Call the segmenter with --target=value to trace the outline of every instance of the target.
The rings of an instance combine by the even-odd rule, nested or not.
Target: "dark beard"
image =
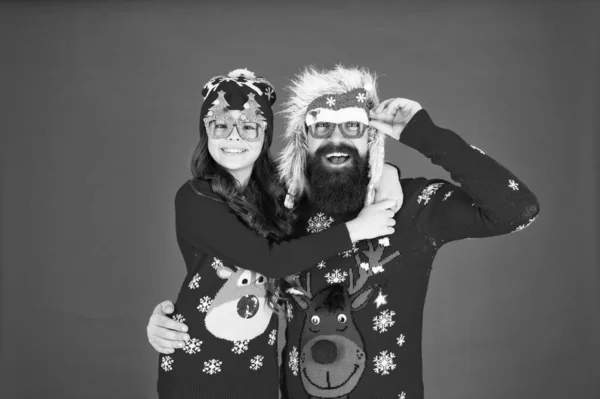
[[[336,145],[332,144],[325,144],[318,149],[314,155],[309,153],[307,163],[307,175],[310,187],[310,202],[325,212],[332,214],[343,214],[355,212],[363,207],[366,195],[369,180],[367,159],[360,157],[356,148],[345,144]],[[351,165],[340,169],[328,168],[323,162],[327,162],[323,155],[332,152],[343,152],[349,154]]]

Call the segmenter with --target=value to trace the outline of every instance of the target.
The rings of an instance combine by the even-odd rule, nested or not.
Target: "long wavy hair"
[[[286,208],[283,203],[284,197],[286,192],[277,175],[277,169],[269,151],[270,144],[266,132],[261,152],[254,164],[252,173],[247,188],[242,196],[241,187],[235,178],[223,167],[216,162],[210,154],[208,148],[208,137],[204,124],[200,121],[200,139],[193,153],[191,161],[191,172],[196,179],[201,179],[209,182],[213,191],[225,201],[240,221],[265,237],[275,242],[279,242],[291,234],[293,223],[295,219],[293,212]],[[278,279],[268,278],[266,286],[268,302],[273,309],[278,312],[284,312],[287,302]]]

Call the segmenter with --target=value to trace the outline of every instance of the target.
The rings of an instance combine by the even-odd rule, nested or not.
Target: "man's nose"
[[[346,139],[342,133],[338,125],[336,125],[334,129],[334,130],[329,138],[330,141],[337,142],[341,142],[345,140]]]

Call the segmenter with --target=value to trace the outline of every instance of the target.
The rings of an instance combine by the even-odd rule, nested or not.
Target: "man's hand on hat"
[[[370,111],[370,125],[380,131],[398,140],[403,130],[411,119],[418,111],[422,109],[421,105],[415,101],[403,98],[392,98],[382,102],[376,107]]]

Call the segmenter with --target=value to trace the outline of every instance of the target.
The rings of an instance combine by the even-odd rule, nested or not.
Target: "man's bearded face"
[[[309,181],[311,195],[310,199],[312,203],[327,213],[342,214],[360,210],[363,206],[369,181],[368,170],[368,133],[358,139],[345,139],[337,129],[328,139],[316,139],[310,136],[308,138],[308,144],[309,150],[307,166],[307,177]]]

